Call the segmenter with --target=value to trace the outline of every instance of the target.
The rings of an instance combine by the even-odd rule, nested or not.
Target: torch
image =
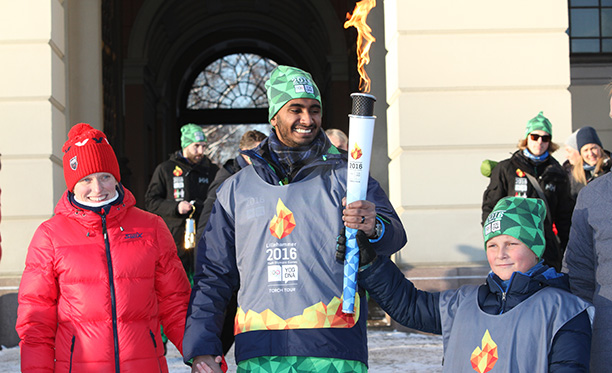
[[[356,3],[352,15],[347,13],[347,19],[343,28],[356,27],[358,34],[356,42],[357,62],[357,67],[360,77],[359,88],[361,92],[351,94],[352,100],[352,112],[349,116],[349,158],[347,176],[347,204],[359,200],[366,200],[367,193],[373,134],[375,118],[372,111],[376,98],[366,92],[370,92],[370,80],[365,70],[365,65],[369,63],[369,50],[375,39],[371,34],[371,29],[366,22],[368,13],[376,4],[376,0],[362,0]],[[343,301],[342,312],[348,314],[355,313],[356,280],[359,264],[359,251],[356,239],[356,229],[346,228],[346,252],[344,268],[343,295]]]
[[[352,112],[349,116],[349,151],[347,177],[347,193],[346,200],[347,204],[360,200],[366,200],[367,193],[375,118],[373,111],[375,97],[365,93],[352,93]],[[359,250],[356,239],[357,229],[346,228],[346,252],[344,268],[343,301],[342,312],[350,314],[354,313],[356,290],[356,281],[359,264]]]
[[[360,77],[359,88],[361,92],[351,94],[352,100],[352,112],[349,116],[349,158],[347,176],[347,204],[359,200],[366,200],[374,125],[373,107],[376,98],[366,92],[370,92],[370,80],[365,70],[365,65],[369,63],[369,50],[375,39],[371,34],[371,29],[366,22],[369,12],[376,4],[376,0],[362,0],[356,3],[352,15],[347,13],[347,20],[344,24],[344,28],[355,27],[359,33],[356,41],[357,67]],[[359,251],[356,239],[356,229],[346,228],[346,252],[344,268],[343,293],[343,302],[342,311],[346,314],[355,314],[356,279],[359,265]]]

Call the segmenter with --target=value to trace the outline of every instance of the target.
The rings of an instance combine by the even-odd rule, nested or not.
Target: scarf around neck
[[[273,130],[268,138],[268,146],[272,156],[284,175],[278,175],[280,179],[287,178],[289,182],[304,165],[308,164],[324,155],[332,144],[319,128],[317,136],[310,144],[296,147],[289,147],[283,144]]]
[[[529,151],[526,147],[523,151],[523,155],[529,159],[533,160],[535,163],[539,163],[547,159],[549,155],[549,152],[547,151],[541,155],[540,156],[536,156],[529,152]]]

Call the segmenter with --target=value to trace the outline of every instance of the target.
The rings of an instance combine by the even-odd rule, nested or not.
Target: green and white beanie
[[[546,216],[546,207],[544,203],[541,199],[533,198],[511,197],[505,197],[498,202],[486,220],[483,229],[483,234],[485,246],[485,251],[487,241],[494,237],[501,235],[508,235],[514,237],[522,242],[535,253],[538,258],[541,258],[546,246],[543,223]]]
[[[185,124],[181,129],[181,148],[183,149],[192,144],[196,142],[206,141],[206,136],[202,128],[195,124]]]
[[[268,99],[269,109],[269,120],[271,120],[282,107],[290,100],[300,98],[308,98],[317,100],[321,104],[320,92],[313,80],[310,74],[298,68],[280,65],[272,71],[269,79],[265,84]]]
[[[550,121],[544,116],[542,110],[537,116],[528,121],[526,128],[525,138],[534,131],[539,130],[545,131],[547,133],[552,136],[552,125]]]

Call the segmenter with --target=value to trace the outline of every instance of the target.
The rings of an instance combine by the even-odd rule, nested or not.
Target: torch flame
[[[370,61],[369,52],[371,45],[376,39],[371,34],[371,28],[366,24],[367,16],[372,8],[376,6],[376,0],[362,0],[356,3],[352,16],[347,12],[347,20],[344,24],[345,29],[352,26],[356,28],[358,32],[357,43],[356,41],[358,64],[358,70],[360,77],[359,90],[368,94],[370,91],[370,79],[365,70],[365,65],[369,64]]]

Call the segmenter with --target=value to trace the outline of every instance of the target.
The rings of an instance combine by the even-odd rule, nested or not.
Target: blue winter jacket
[[[442,334],[439,302],[440,292],[434,293],[418,290],[388,258],[378,257],[373,264],[358,274],[359,283],[395,321],[407,327],[430,333]],[[500,314],[508,311],[544,287],[552,286],[569,291],[568,275],[556,273],[553,268],[540,264],[527,274],[515,272],[505,287],[500,278],[491,272],[483,285],[478,288],[478,304],[483,311],[489,314]],[[565,324],[556,334],[551,350],[548,356],[549,372],[588,372],[592,330],[588,313],[584,311]]]
[[[207,226],[198,246],[197,271],[194,282],[187,318],[183,349],[185,362],[200,355],[218,355],[222,353],[220,335],[224,317],[223,312],[234,291],[239,290],[241,281],[236,261],[234,222],[217,199]],[[236,360],[240,361],[259,356],[311,356],[336,358],[361,361],[367,364],[366,328],[367,312],[367,307],[353,328],[328,328],[248,331],[236,335]],[[383,235],[371,244],[380,256],[388,256],[403,247],[407,240],[402,224],[381,187],[374,179],[370,178],[368,188],[367,199],[376,205],[378,218],[383,224]],[[313,172],[326,175],[347,169],[347,156],[333,147],[318,159],[304,166],[292,177],[289,185],[300,182]],[[265,139],[258,148],[247,153],[253,162],[252,166],[260,178],[271,185],[279,185],[281,178],[277,173]],[[341,197],[346,195],[345,187],[329,177],[328,193]],[[245,170],[245,168],[228,179],[220,189],[219,193]],[[329,247],[329,255],[334,255],[336,247]],[[312,226],[312,231],[315,235],[318,227]],[[333,208],[342,209],[341,204]],[[268,289],[261,289],[263,295]],[[321,224],[330,224],[322,220]]]

